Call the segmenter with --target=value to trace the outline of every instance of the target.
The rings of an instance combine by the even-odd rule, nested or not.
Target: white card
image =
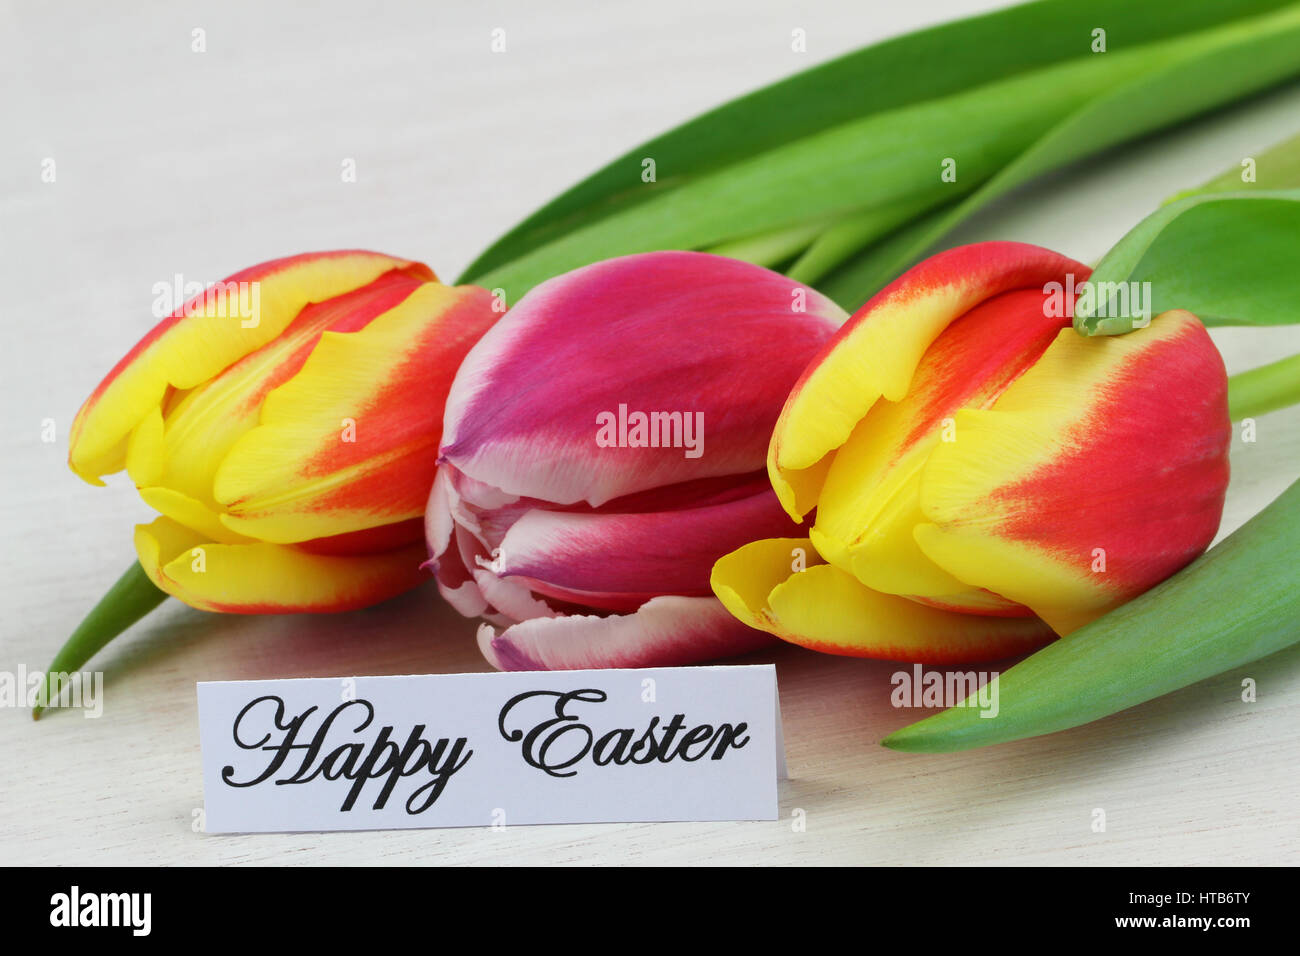
[[[772,820],[777,818],[777,779],[786,775],[775,668],[770,665],[302,679],[198,683],[198,697],[205,800],[205,830],[211,833],[338,830],[648,821]]]

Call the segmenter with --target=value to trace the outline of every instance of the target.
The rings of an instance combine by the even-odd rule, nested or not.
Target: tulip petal
[[[677,666],[745,653],[772,643],[772,638],[737,621],[712,597],[663,596],[652,599],[632,614],[603,617],[584,615],[539,618],[516,624],[496,635],[488,625],[479,628],[479,645],[486,659],[497,669],[510,671]]]
[[[568,505],[583,502],[595,507],[631,493],[713,476],[746,474],[762,468],[767,438],[791,383],[844,317],[841,310],[814,290],[755,265],[696,252],[657,252],[600,262],[553,279],[530,291],[471,351],[454,382],[447,405],[443,456],[468,476],[509,494]],[[657,414],[668,442],[658,442],[658,427],[639,435],[635,418],[618,436],[620,408],[624,415]],[[691,439],[705,439],[695,450]]]
[[[898,402],[884,400],[874,405],[835,454],[819,500],[812,540],[825,557],[875,591],[939,601],[946,607],[980,613],[1026,614],[1014,603],[966,584],[930,561],[914,542],[913,529],[927,520],[920,510],[919,489],[922,468],[936,445],[956,439],[954,414],[960,409],[988,407],[1043,354],[1061,329],[1070,327],[1066,311],[1044,308],[1047,300],[1042,288],[1007,292],[987,300],[949,325],[926,351],[914,375],[907,394]]]
[[[327,555],[362,555],[393,550],[423,540],[423,518],[413,518],[403,521],[381,525],[352,532],[295,543],[296,548],[311,553]]]
[[[803,568],[822,564],[823,560],[807,538],[772,538],[753,541],[718,559],[714,566],[710,581],[714,593],[731,614],[748,626],[784,637],[768,604],[768,597],[773,589]]]
[[[485,613],[499,615],[513,622],[538,617],[547,618],[556,616],[559,612],[533,594],[526,582],[501,577],[488,559],[481,556],[476,559],[476,566],[471,572],[476,584],[488,607]]]
[[[825,653],[902,661],[941,664],[994,660],[1031,651],[1051,641],[1056,636],[1045,623],[1035,618],[985,616],[946,611],[868,589],[855,578],[831,565],[819,565],[793,575],[772,590],[767,602],[782,639]]]
[[[500,546],[497,571],[504,576],[521,578],[542,594],[597,608],[631,611],[658,594],[708,596],[710,572],[716,559],[757,536],[765,537],[791,530],[791,523],[765,482],[748,497],[700,507],[644,513],[602,514],[530,510],[511,526]]]
[[[480,569],[480,561],[491,556],[491,545],[474,537],[479,525],[474,510],[462,500],[453,477],[455,470],[449,465],[438,469],[430,494],[425,520],[426,539],[431,557],[422,567],[433,570],[440,593],[458,612],[467,617],[497,614],[496,610],[490,605],[479,584],[484,578]]]
[[[948,324],[988,298],[1015,289],[1040,289],[1049,282],[1062,280],[1066,274],[1087,275],[1086,266],[1038,246],[1009,242],[987,242],[952,249],[923,261],[875,295],[847,322],[806,368],[789,395],[772,436],[766,463],[772,484],[787,511],[798,520],[815,506],[826,468],[825,457],[846,442],[855,427],[881,397],[898,402],[906,394],[922,355]]]
[[[141,499],[160,514],[202,534],[206,540],[224,543],[246,543],[255,539],[234,532],[223,523],[219,513],[198,500],[173,489],[160,486],[139,488]]]
[[[136,528],[135,541],[140,564],[157,587],[200,610],[240,613],[331,612],[364,608],[416,586],[423,578],[418,566],[424,549],[419,543],[388,552],[349,556],[312,554],[296,548],[263,543],[235,544],[215,543],[164,516]]]
[[[134,542],[141,567],[158,588],[192,606],[200,606],[190,599],[177,582],[169,579],[163,572],[164,566],[188,555],[197,558],[197,553],[190,555],[191,550],[209,545],[211,540],[200,532],[166,517],[161,517],[146,525],[137,525],[134,534]]]
[[[1169,312],[1155,318],[1149,327],[1118,337],[1084,338],[1063,330],[1036,365],[1004,392],[991,409],[962,411],[956,415],[956,442],[938,445],[922,473],[921,508],[929,522],[915,529],[916,541],[927,556],[964,582],[991,590],[1031,608],[1063,635],[1149,588],[1191,561],[1211,542],[1219,524],[1227,478],[1231,431],[1226,404],[1226,376],[1221,358],[1201,323],[1188,312]]]
[[[455,522],[451,514],[452,500],[452,491],[450,484],[450,468],[441,468],[436,471],[435,479],[431,486],[425,512],[425,536],[431,560],[436,562],[441,555],[448,550],[455,530]]]
[[[421,288],[431,285],[425,277],[392,271],[365,286],[333,298],[308,305],[276,338],[225,368],[200,387],[183,392],[174,389],[165,404],[165,431],[158,452],[164,466],[153,482],[190,496],[216,514],[224,510],[213,494],[214,475],[235,443],[258,425],[268,393],[297,375],[326,332],[353,333],[401,304]]]
[[[489,292],[473,287],[453,288],[426,282],[396,306],[353,333],[325,332],[296,376],[269,393],[262,406],[260,424],[243,435],[226,454],[215,474],[214,495],[227,511],[221,518],[231,530],[267,541],[283,543],[338,534],[422,515],[435,474],[443,411],[440,398],[464,355],[496,318]]]
[[[394,270],[410,270],[431,279],[432,272],[417,263],[365,251],[345,251],[301,255],[267,262],[232,275],[189,302],[159,323],[113,368],[80,409],[70,432],[69,464],[76,473],[92,484],[103,484],[99,477],[125,468],[128,437],[145,416],[161,403],[169,387],[188,389],[210,379],[232,363],[276,338],[308,303],[346,293]],[[255,311],[245,308],[255,301]]]
[[[808,539],[782,538],[753,542],[718,560],[711,583],[722,604],[742,622],[813,650],[842,655],[938,663],[997,659],[1032,650],[1055,637],[1045,623],[1033,618],[990,617],[942,610],[866,588],[850,574],[821,561]]]
[[[438,556],[434,569],[440,593],[458,612],[467,617],[475,617],[496,612],[489,604],[480,588],[475,575],[470,569],[476,567],[474,560],[474,549],[469,535],[462,528],[456,528],[452,534],[455,546]]]
[[[132,431],[128,441],[125,465],[131,480],[139,487],[158,484],[165,470],[164,419],[160,408],[152,408]]]

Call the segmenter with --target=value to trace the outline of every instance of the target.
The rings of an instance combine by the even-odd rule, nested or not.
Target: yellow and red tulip
[[[445,398],[459,361],[498,316],[489,293],[477,287],[445,287],[424,264],[363,250],[297,255],[255,266],[216,284],[158,324],[119,362],[83,405],[71,430],[69,464],[87,482],[124,469],[160,518],[135,530],[139,564],[156,587],[198,609],[239,613],[334,611],[368,606],[420,583],[421,515],[434,474]]]
[[[484,617],[502,630],[480,629],[480,644],[490,663],[507,670],[687,663],[737,653],[772,639],[733,619],[710,593],[709,572],[716,558],[756,536],[793,530],[763,474],[765,449],[785,397],[802,369],[846,318],[842,310],[813,290],[758,266],[702,253],[660,252],[604,261],[549,280],[529,292],[471,351],[453,382],[447,404],[441,463],[426,513],[430,561],[442,593],[463,615]],[[663,432],[646,433],[636,414],[678,416],[680,443],[656,440]],[[698,424],[697,447],[688,447],[686,427]]]
[[[806,537],[754,541],[717,561],[712,578],[715,593],[738,619],[790,641],[833,653],[939,663],[997,658],[1027,651],[1080,627],[1170,576],[1205,550],[1218,528],[1227,483],[1230,430],[1224,365],[1202,324],[1188,312],[1168,311],[1126,337],[1085,338],[1075,334],[1060,295],[1088,277],[1087,267],[1044,249],[1017,243],[990,242],[950,250],[919,264],[867,302],[804,371],[781,412],[766,461],[772,485],[793,519],[817,512]]]

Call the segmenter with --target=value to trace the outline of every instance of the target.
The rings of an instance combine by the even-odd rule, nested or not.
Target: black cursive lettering
[[[430,779],[414,790],[405,803],[406,812],[413,815],[423,812],[437,800],[454,774],[463,768],[473,753],[466,738],[429,740],[424,737],[425,725],[415,725],[400,748],[393,736],[393,726],[380,726],[372,740],[349,740],[327,750],[336,722],[345,728],[344,713],[353,711],[357,719],[346,732],[355,736],[372,726],[375,707],[368,701],[359,699],[342,703],[322,719],[310,739],[305,739],[304,726],[319,709],[314,705],[287,719],[285,703],[280,697],[266,696],[252,701],[238,713],[231,730],[236,744],[240,749],[268,751],[272,756],[261,772],[245,781],[236,780],[234,766],[223,767],[222,780],[231,787],[252,787],[275,777],[295,751],[302,751],[300,762],[292,773],[273,779],[276,785],[304,784],[320,777],[331,781],[346,779],[352,783],[339,809],[350,812],[368,781],[383,779],[372,809],[383,809],[400,779],[425,771]],[[252,728],[246,727],[258,705],[272,705],[271,729],[253,741]],[[282,734],[278,741],[273,740],[277,731]]]
[[[498,728],[504,740],[520,744],[521,755],[526,763],[554,777],[574,777],[578,772],[577,766],[587,757],[597,766],[698,761],[709,755],[712,760],[722,760],[728,750],[741,749],[749,743],[748,723],[701,724],[688,728],[685,714],[677,713],[661,726],[659,717],[654,715],[638,738],[635,728],[613,728],[598,734],[573,711],[585,704],[600,704],[607,700],[607,694],[599,689],[587,688],[565,692],[541,690],[522,693],[510,699],[499,713]],[[529,707],[530,702],[543,700],[549,705],[531,727],[513,725]]]

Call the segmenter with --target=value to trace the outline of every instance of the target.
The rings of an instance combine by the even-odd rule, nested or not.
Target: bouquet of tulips
[[[1300,253],[1300,137],[1165,205],[1130,231],[1095,267],[1023,242],[985,242],[926,255],[969,213],[1038,174],[1300,75],[1300,3],[1237,4],[1046,0],[912,34],[857,52],[726,105],[631,151],[526,219],[448,286],[417,261],[358,250],[292,256],[239,272],[177,309],[130,350],[85,402],[71,431],[69,465],[91,484],[123,469],[159,518],[135,529],[136,561],[66,643],[49,672],[72,671],[169,595],[206,612],[328,612],[367,607],[430,579],[461,614],[480,619],[479,646],[493,667],[525,670],[687,664],[743,653],[781,639],[821,652],[940,664],[1029,656],[1001,677],[1004,705],[997,721],[957,707],[887,738],[898,749],[953,750],[1075,726],[1292,644],[1300,589],[1292,554],[1300,528],[1300,483],[1208,555],[1224,506],[1233,423],[1300,400],[1300,356],[1229,380],[1206,325],[1296,323],[1287,267]],[[1239,596],[1230,618],[1207,611],[1225,587]]]

